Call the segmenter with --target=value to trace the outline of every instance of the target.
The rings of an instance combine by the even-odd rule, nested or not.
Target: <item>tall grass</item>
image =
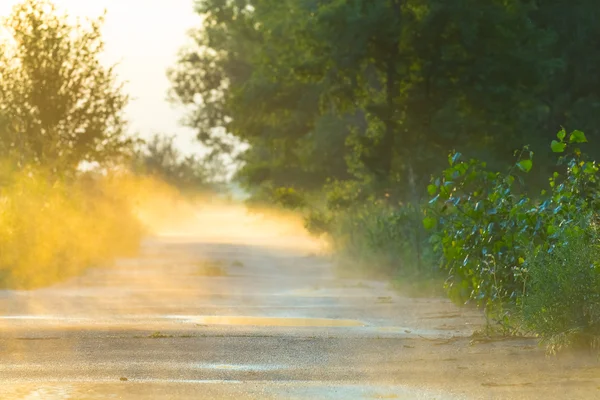
[[[560,240],[549,252],[541,251],[533,256],[529,272],[529,282],[522,306],[522,316],[526,328],[540,335],[548,350],[552,353],[567,347],[582,347],[600,350],[600,233],[591,218],[584,218],[577,227],[560,230]]]
[[[400,281],[417,283],[424,280],[428,280],[438,273],[428,237],[422,233],[421,213],[412,206],[393,207],[375,202],[364,202],[336,212],[312,212],[306,219],[306,225],[309,231],[316,233],[326,232],[335,255],[340,274],[390,278]]]
[[[16,171],[4,168],[0,176],[0,288],[29,289],[44,286],[80,273],[86,268],[112,262],[116,257],[136,254],[143,228],[134,213],[132,198],[135,188],[116,174],[85,173],[74,179],[56,179],[38,169],[27,169]]]

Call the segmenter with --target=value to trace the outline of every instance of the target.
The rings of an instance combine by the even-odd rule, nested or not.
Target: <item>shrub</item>
[[[416,275],[430,272],[433,264],[431,253],[427,251],[426,237],[420,234],[422,228],[420,222],[422,217],[419,209],[409,206],[392,207],[377,201],[371,201],[329,214],[320,213],[311,215],[310,224],[313,230],[318,226],[325,225],[329,230],[329,236],[343,272],[353,273],[360,272],[368,275],[391,276],[403,276]]]
[[[592,221],[592,217],[586,217],[576,224],[564,226],[559,233],[560,240],[548,251],[539,251],[531,256],[529,264],[529,281],[527,287],[527,293],[522,302],[522,317],[525,328],[539,334],[552,353],[564,347],[584,346],[600,349],[600,237],[597,226]]]
[[[118,177],[109,175],[97,175],[89,173],[72,181],[54,179],[40,171],[30,169],[3,175],[4,185],[0,189],[0,283],[2,287],[28,289],[47,285],[77,274],[90,266],[110,263],[116,257],[135,254],[142,232],[141,226],[134,215],[128,195],[125,191],[119,190]]]
[[[588,318],[594,318],[598,288],[594,282],[596,249],[595,234],[588,229],[585,236],[577,222],[582,215],[592,215],[599,205],[598,166],[584,156],[578,146],[587,140],[580,130],[567,135],[563,129],[551,145],[553,152],[565,154],[559,160],[559,168],[565,171],[562,175],[557,172],[549,178],[550,190],[542,192],[538,200],[528,197],[519,174],[529,172],[533,166],[533,154],[525,149],[512,169],[506,174],[487,171],[485,163],[476,160],[462,161],[459,154],[450,155],[450,166],[441,177],[433,179],[428,191],[433,197],[426,211],[425,226],[432,230],[432,242],[442,253],[442,266],[448,273],[447,288],[451,298],[458,303],[472,302],[485,308],[486,314],[500,323],[506,332],[516,332],[522,328],[514,322],[524,322],[529,328],[547,338],[572,337],[568,332],[589,335],[596,324]],[[557,280],[553,286],[549,284],[553,278]],[[578,310],[567,311],[572,306]]]
[[[524,257],[533,237],[544,240],[539,213],[529,198],[519,192],[518,172],[515,168],[505,174],[488,171],[485,163],[476,160],[462,161],[459,154],[453,154],[450,158],[450,167],[429,186],[429,192],[434,196],[430,203],[424,223],[426,227],[433,230],[432,239],[435,249],[441,252],[443,260],[442,266],[449,273],[446,285],[450,298],[458,303],[472,302],[485,308],[490,313],[501,312],[497,308],[518,297],[523,290],[523,269]]]

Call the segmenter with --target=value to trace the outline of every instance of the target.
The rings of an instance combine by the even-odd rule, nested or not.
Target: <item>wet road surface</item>
[[[211,221],[215,227],[229,226],[231,232],[242,232],[236,224],[246,224],[245,235],[199,233],[153,237],[144,241],[139,258],[119,261],[113,268],[91,269],[84,276],[40,290],[26,292],[0,291],[0,399],[425,399],[600,398],[600,364],[591,356],[576,354],[548,360],[532,340],[473,343],[470,336],[482,321],[478,312],[459,309],[444,299],[402,297],[389,289],[385,282],[337,278],[328,259],[316,256],[320,246],[303,236],[287,231],[253,229],[240,215]]]

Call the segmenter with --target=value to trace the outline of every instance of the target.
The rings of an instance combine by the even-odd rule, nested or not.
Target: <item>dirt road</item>
[[[355,399],[553,399],[600,398],[600,361],[587,354],[571,354],[548,359],[532,340],[472,343],[470,336],[482,321],[478,312],[460,310],[443,299],[419,299],[403,297],[389,290],[386,283],[336,278],[328,261],[318,256],[319,245],[296,230],[265,219],[246,217],[241,211],[229,212],[206,211],[187,221],[196,228],[147,239],[138,258],[120,261],[114,268],[90,270],[85,276],[33,292],[0,291],[0,399]]]

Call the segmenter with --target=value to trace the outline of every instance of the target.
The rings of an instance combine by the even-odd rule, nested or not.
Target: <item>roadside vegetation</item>
[[[600,199],[600,185],[597,164],[582,153],[580,146],[587,142],[585,134],[579,130],[571,133],[561,130],[551,144],[552,151],[561,155],[558,160],[559,171],[550,175],[548,188],[532,198],[524,188],[524,176],[533,169],[533,153],[526,148],[520,153],[518,162],[506,173],[491,172],[485,164],[476,160],[463,161],[459,152],[449,156],[449,166],[440,177],[434,177],[428,189],[432,198],[425,212],[424,225],[431,230],[431,242],[442,255],[442,268],[447,274],[446,286],[451,299],[460,304],[473,303],[483,308],[488,316],[505,334],[539,334],[553,352],[568,344],[600,349],[600,269],[598,224],[598,207]]]
[[[400,283],[436,282],[458,304],[474,304],[484,309],[489,320],[489,333],[541,335],[552,350],[568,344],[598,345],[598,300],[596,164],[592,161],[600,156],[598,108],[600,104],[600,66],[595,49],[599,32],[597,3],[589,0],[573,8],[571,2],[471,1],[408,0],[358,1],[247,0],[231,2],[200,0],[195,5],[204,22],[192,35],[195,45],[182,50],[179,60],[170,72],[173,100],[191,110],[186,124],[197,131],[199,140],[216,152],[236,157],[241,166],[235,179],[251,194],[250,203],[290,209],[302,214],[310,232],[330,238],[341,273],[388,277]]]
[[[110,265],[115,258],[135,255],[145,229],[140,218],[140,209],[165,194],[176,197],[177,189],[202,190],[210,187],[204,164],[197,158],[184,158],[173,150],[170,139],[156,138],[148,143],[136,140],[128,134],[124,111],[129,99],[113,68],[104,67],[98,60],[104,46],[100,33],[103,20],[73,20],[45,0],[25,0],[14,8],[12,14],[1,22],[0,51],[0,288],[29,289],[48,285],[80,273],[89,267]]]
[[[133,214],[125,191],[119,184],[119,175],[115,167],[126,154],[131,142],[124,134],[126,125],[122,114],[128,100],[111,69],[102,67],[97,58],[104,46],[99,32],[102,20],[71,23],[47,1],[27,0],[13,8],[13,13],[2,23],[6,34],[0,45],[0,213],[0,287],[24,289],[46,285],[81,272],[84,268],[109,262],[115,257],[135,252],[142,228]],[[98,166],[81,170],[82,163]]]

